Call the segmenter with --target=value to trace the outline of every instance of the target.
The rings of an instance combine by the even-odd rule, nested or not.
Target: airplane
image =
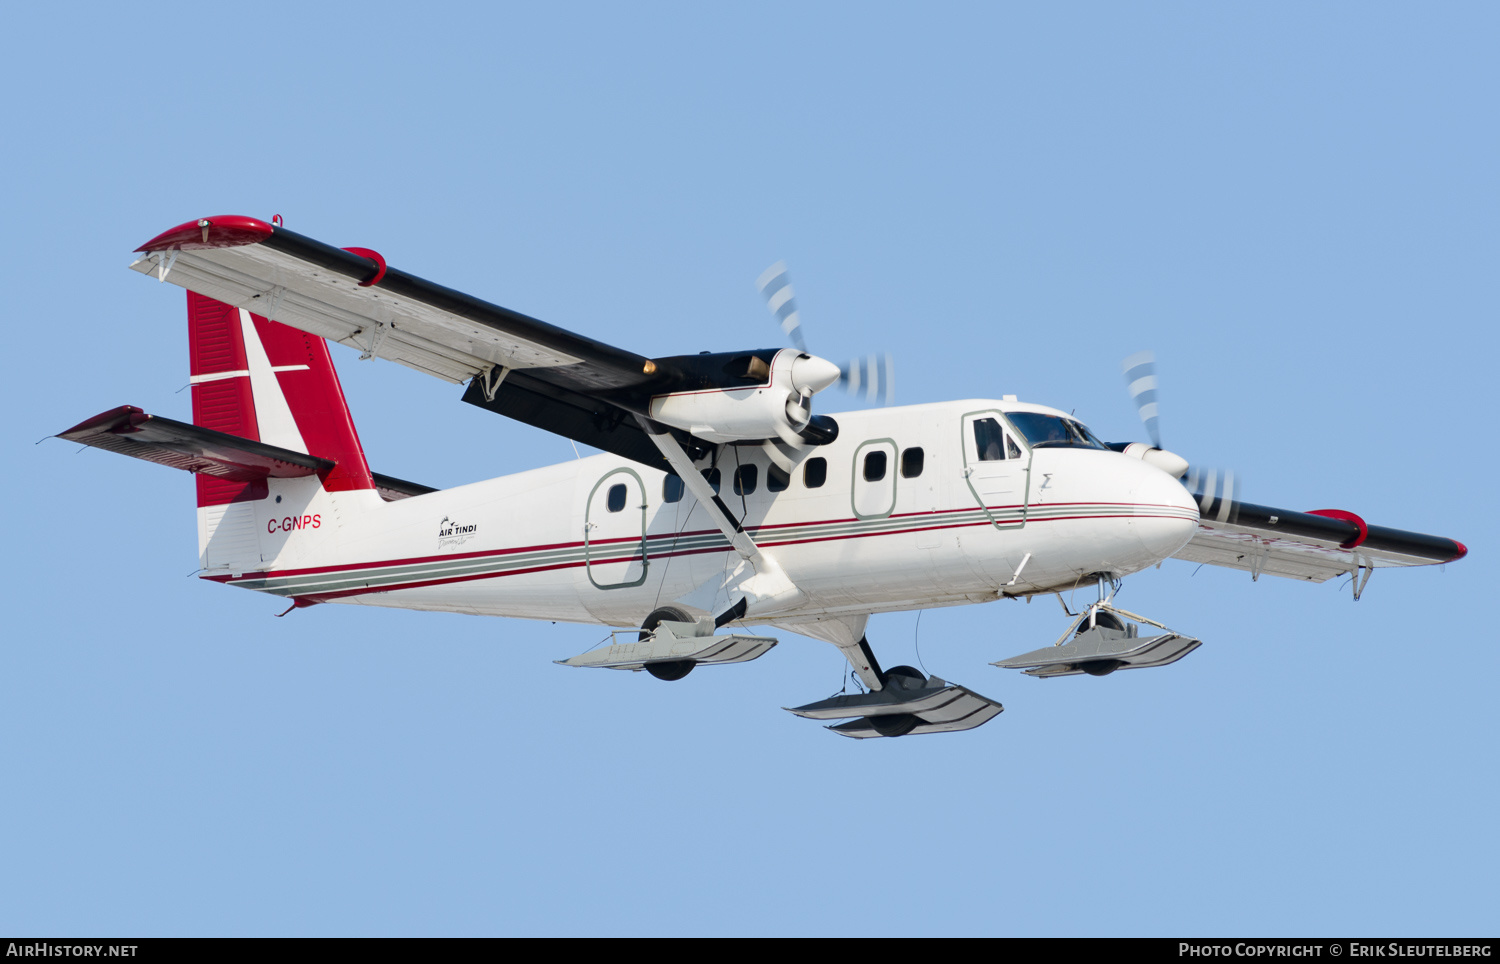
[[[399,271],[373,249],[334,247],[288,230],[280,219],[223,216],[185,222],[145,242],[131,269],[187,289],[193,420],[187,424],[123,405],[80,423],[58,437],[195,473],[201,578],[282,597],[294,607],[340,603],[606,625],[611,642],[561,663],[680,679],[696,668],[756,660],[778,643],[744,627],[762,625],[832,643],[848,660],[862,690],[787,709],[856,740],[972,730],[1003,712],[1000,702],[908,666],[882,667],[865,632],[870,615],[1056,594],[1069,622],[1054,644],[993,664],[1044,678],[1166,666],[1190,654],[1202,641],[1113,604],[1121,579],[1171,558],[1314,582],[1348,574],[1357,600],[1375,568],[1444,564],[1468,553],[1457,540],[1377,526],[1346,510],[1293,511],[1241,502],[1228,476],[1199,471],[1159,445],[1153,362],[1146,355],[1127,361],[1127,382],[1153,443],[1104,443],[1069,413],[1009,396],[814,415],[812,398],[837,383],[876,395],[891,373],[877,362],[840,366],[807,352],[785,266],[774,265],[759,286],[794,347],[647,358]],[[329,340],[466,386],[463,401],[601,450],[591,457],[439,491],[370,470],[331,359]],[[1073,613],[1061,593],[1097,586],[1097,600]]]

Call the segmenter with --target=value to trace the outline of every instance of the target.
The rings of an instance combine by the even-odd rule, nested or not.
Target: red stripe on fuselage
[[[237,578],[226,575],[209,575],[202,578],[227,584],[248,579],[290,578],[294,576],[339,573],[356,574],[364,570],[481,558],[498,558],[527,553],[582,548],[586,545],[582,541],[457,554],[442,555],[246,574]],[[306,598],[327,599],[377,592],[383,592],[494,578],[589,565],[614,564],[642,557],[638,554],[594,560],[581,560],[516,569],[498,573],[477,573],[315,594]],[[762,548],[868,538],[956,528],[991,526],[988,520],[919,527],[756,542]],[[663,559],[734,551],[726,545],[679,550],[664,547],[659,551],[647,551],[648,559]],[[1138,513],[1122,513],[1110,515],[1072,515],[1027,520],[1030,525],[1045,522],[1121,518],[1180,518],[1174,515],[1149,516]],[[788,529],[819,525],[831,525],[850,520],[836,520],[830,522],[786,523],[746,531],[753,535],[773,529]],[[647,537],[663,541],[717,533],[715,529]],[[1109,505],[1137,508],[1176,507],[1125,503],[1054,503],[1052,508],[1064,505]],[[925,515],[934,516],[978,510],[961,509],[901,514],[906,518]],[[639,537],[587,543],[591,546],[608,544],[639,543]],[[1018,507],[990,506],[991,510]]]

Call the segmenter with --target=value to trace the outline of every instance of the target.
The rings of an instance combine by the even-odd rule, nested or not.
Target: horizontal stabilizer
[[[271,478],[295,478],[330,472],[336,462],[199,426],[149,414],[133,406],[121,406],[80,423],[56,437],[179,469],[239,482],[256,482]],[[437,491],[433,488],[372,472],[375,485],[382,499],[388,502]]]
[[[696,623],[663,621],[652,634],[643,640],[620,643],[612,643],[566,660],[556,661],[561,665],[638,671],[655,662],[677,662],[686,661],[697,664],[722,664],[751,661],[766,653],[778,643],[775,638],[737,634],[713,635],[713,619],[706,619]]]
[[[1141,637],[1125,631],[1099,625],[1080,634],[1065,645],[1051,646],[991,664],[1001,668],[1024,669],[1028,675],[1044,678],[1077,674],[1104,675],[1117,669],[1147,668],[1166,665],[1180,659],[1201,645],[1201,640],[1173,633]]]
[[[330,471],[336,464],[332,461],[178,421],[148,414],[133,406],[122,406],[87,420],[61,433],[57,437],[179,469],[240,482],[253,482],[271,478],[295,478]]]
[[[934,677],[924,680],[891,674],[882,690],[867,693],[839,696],[786,710],[801,717],[820,720],[859,718],[827,728],[842,735],[858,739],[968,730],[979,727],[1004,711],[1001,704],[961,686]]]

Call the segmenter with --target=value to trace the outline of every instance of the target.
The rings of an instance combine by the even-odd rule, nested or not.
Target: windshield
[[[1037,413],[1023,412],[1008,412],[1006,418],[1023,434],[1033,447],[1070,447],[1100,449],[1107,449],[1106,445],[1092,435],[1087,428],[1075,420]]]

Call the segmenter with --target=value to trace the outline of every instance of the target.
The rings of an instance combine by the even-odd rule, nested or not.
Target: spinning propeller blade
[[[767,268],[757,281],[757,288],[766,300],[768,307],[776,318],[783,331],[799,351],[807,352],[806,344],[800,330],[800,320],[785,261],[779,261]]]
[[[1161,438],[1159,426],[1158,383],[1154,354],[1148,350],[1131,355],[1123,361],[1122,368],[1128,390],[1155,449],[1161,450]],[[1199,499],[1201,511],[1206,515],[1229,510],[1239,502],[1239,480],[1234,472],[1189,464],[1181,478],[1183,485]],[[1179,456],[1168,453],[1154,454],[1149,460],[1161,467],[1164,454],[1180,466],[1186,464]]]
[[[1181,481],[1197,500],[1201,518],[1222,522],[1234,522],[1238,516],[1240,502],[1239,483],[1234,473],[1194,467]]]
[[[1221,499],[1236,502],[1240,501],[1239,482],[1235,472],[1195,466],[1191,468],[1183,479],[1183,484],[1203,502],[1210,502]]]
[[[889,353],[881,355],[873,354],[841,365],[839,383],[850,395],[863,395],[870,404],[887,405],[894,401],[894,361]],[[800,317],[785,261],[778,261],[763,272],[757,282],[757,287],[784,333],[799,351],[808,351],[801,329]]]
[[[894,397],[894,366],[891,354],[877,355],[872,354],[862,359],[855,359],[840,367],[840,383],[848,392],[857,396],[863,393],[869,403],[881,405],[890,404]]]
[[[1141,351],[1127,358],[1123,363],[1124,376],[1138,415],[1156,448],[1162,448],[1159,429],[1158,384],[1155,369],[1154,354],[1150,351]]]

